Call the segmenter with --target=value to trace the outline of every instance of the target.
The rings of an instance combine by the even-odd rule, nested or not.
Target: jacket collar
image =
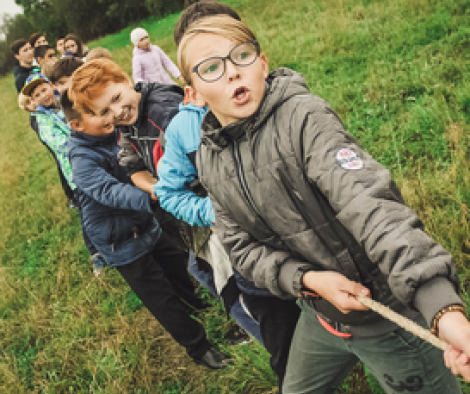
[[[71,135],[76,141],[79,145],[88,146],[106,145],[112,143],[117,143],[119,137],[119,133],[116,129],[112,134],[108,134],[103,136],[96,136],[80,132],[72,129]]]

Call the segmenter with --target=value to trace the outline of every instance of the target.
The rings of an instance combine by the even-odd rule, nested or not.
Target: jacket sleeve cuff
[[[301,280],[304,273],[308,271],[312,270],[312,266],[308,264],[297,262],[287,262],[281,266],[279,273],[279,287],[285,292],[297,297],[301,290],[303,286]]]
[[[423,315],[429,327],[430,327],[434,316],[443,308],[450,305],[464,305],[461,299],[457,294],[453,285],[447,278],[441,277],[437,277],[425,283],[418,288],[415,295],[414,305]]]

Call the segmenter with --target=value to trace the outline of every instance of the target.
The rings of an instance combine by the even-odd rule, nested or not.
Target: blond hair
[[[237,44],[249,41],[256,40],[254,33],[243,23],[227,15],[217,15],[205,17],[191,24],[187,29],[178,47],[177,56],[178,65],[183,77],[188,84],[191,84],[191,71],[186,56],[186,48],[190,41],[198,34],[211,34],[223,37],[232,41]]]
[[[102,58],[112,60],[112,56],[111,52],[107,49],[102,47],[98,47],[91,50],[90,50],[86,56],[86,61],[89,61]]]

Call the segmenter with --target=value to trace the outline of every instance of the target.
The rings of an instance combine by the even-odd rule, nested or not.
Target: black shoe
[[[231,363],[231,356],[227,355],[220,352],[211,346],[206,352],[200,359],[193,359],[198,364],[206,366],[212,369],[220,369],[225,367]]]

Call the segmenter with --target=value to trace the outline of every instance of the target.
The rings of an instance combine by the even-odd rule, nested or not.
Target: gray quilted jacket
[[[404,205],[402,198],[388,171],[364,151],[356,139],[345,131],[342,123],[326,101],[310,93],[302,76],[284,67],[273,72],[268,79],[264,97],[256,113],[250,117],[222,128],[212,112],[207,113],[202,125],[202,143],[197,157],[199,174],[203,185],[209,192],[215,208],[217,231],[236,269],[250,281],[284,299],[299,294],[301,273],[306,269],[329,270],[345,273],[341,243],[331,228],[331,220],[321,213],[319,201],[325,198],[333,214],[365,253],[384,278],[385,286],[393,296],[386,303],[398,300],[404,306],[403,314],[412,317],[419,310],[429,323],[441,308],[461,301],[456,292],[458,282],[455,268],[449,253],[424,233],[422,224],[414,212]],[[361,281],[362,274],[352,272],[352,278]],[[361,312],[353,312],[358,314],[356,323],[361,325]]]

